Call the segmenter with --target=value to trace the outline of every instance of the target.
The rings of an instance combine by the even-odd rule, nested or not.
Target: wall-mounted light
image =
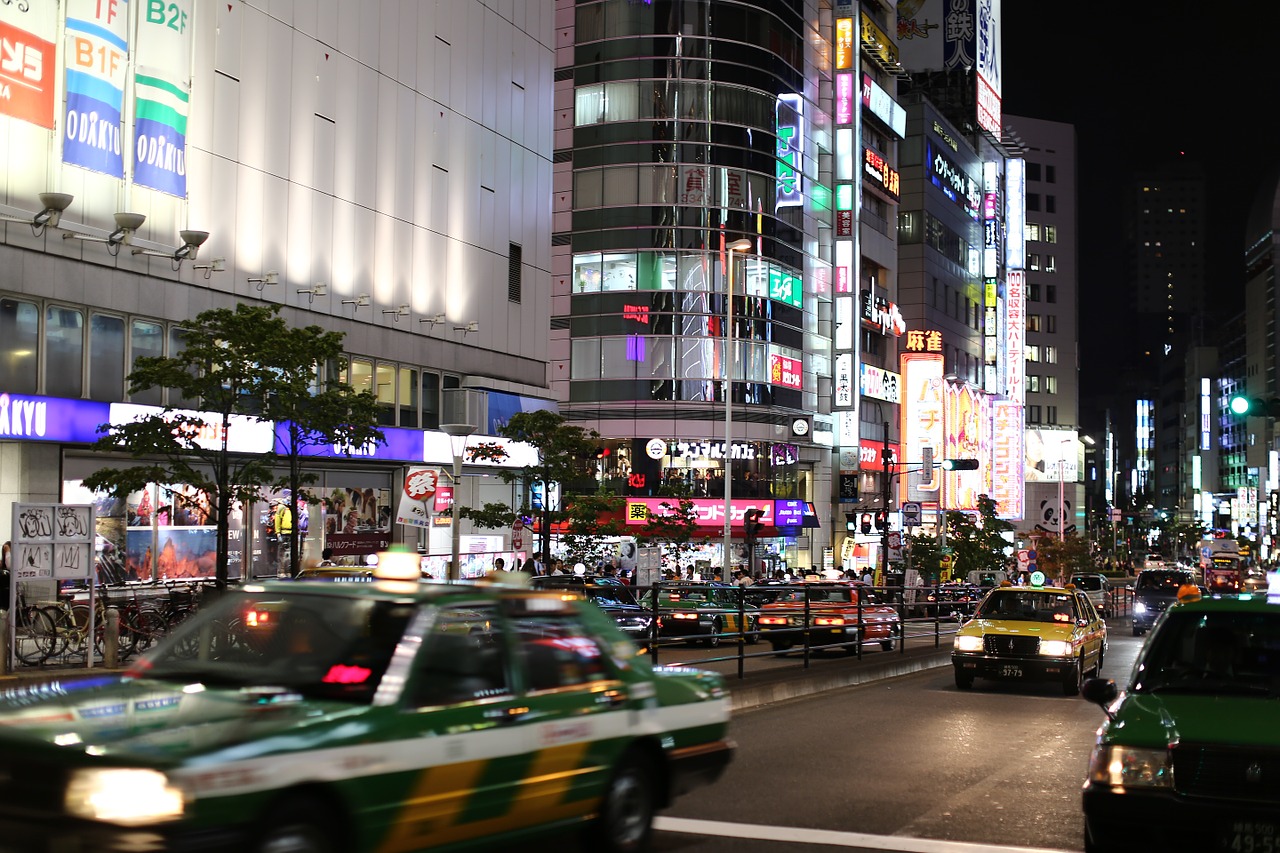
[[[424,317],[419,319],[419,323],[427,323],[431,324],[430,329],[427,331],[430,333],[436,325],[445,322],[447,316],[443,313],[438,313],[430,317]]]
[[[0,214],[0,220],[6,221],[26,223],[30,225],[35,236],[40,236],[46,227],[57,227],[59,223],[62,212],[68,208],[74,199],[72,194],[47,192],[38,194],[42,209],[31,218],[19,217]]]
[[[341,304],[346,305],[353,305],[356,309],[370,305],[370,295],[367,293],[363,293],[352,299],[341,300]]]
[[[208,240],[209,233],[204,231],[188,230],[181,230],[180,234],[181,244],[173,253],[162,252],[141,248],[134,248],[131,254],[159,257],[168,257],[173,263],[173,269],[178,269],[184,260],[194,260],[197,256],[199,248]]]
[[[211,278],[211,273],[225,271],[225,258],[215,258],[208,264],[194,264],[192,269],[204,271],[204,277],[206,280]]]
[[[146,220],[146,215],[124,212],[119,212],[113,215],[116,227],[106,238],[83,234],[67,232],[62,235],[64,239],[77,239],[90,242],[102,242],[107,244],[109,252],[113,255],[118,255],[120,245],[130,245],[134,234]]]
[[[309,288],[298,288],[297,293],[302,294],[304,293],[308,295],[308,299],[309,305],[313,303],[315,297],[327,295],[327,284],[323,282],[319,282]]]
[[[261,277],[251,277],[247,279],[247,282],[256,284],[259,292],[263,291],[265,286],[278,284],[278,273],[275,271],[270,271]]]
[[[381,312],[385,315],[393,315],[393,319],[397,324],[400,316],[408,316],[411,307],[407,304],[402,304],[394,309],[386,309]]]
[[[461,331],[464,335],[471,332],[478,332],[478,321],[471,321],[463,325],[454,327],[455,331]]]

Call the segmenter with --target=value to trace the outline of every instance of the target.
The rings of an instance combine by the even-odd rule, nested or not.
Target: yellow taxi
[[[1012,679],[1059,680],[1066,695],[1078,695],[1087,674],[1100,674],[1107,647],[1106,625],[1084,591],[1069,584],[1065,587],[1013,586],[1007,583],[989,592],[979,605],[973,617],[962,625],[954,639],[952,657],[956,687],[970,690],[976,677],[1001,680]]]

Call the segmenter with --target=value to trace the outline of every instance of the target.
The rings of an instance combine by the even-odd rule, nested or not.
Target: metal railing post
[[[859,590],[857,597],[857,618],[856,653],[857,659],[861,662],[863,655],[863,642],[865,635],[865,624],[863,610],[863,593]]]
[[[0,610],[0,674],[10,674],[12,671],[10,649],[10,626],[9,622],[10,610]]]
[[[803,668],[808,669],[810,665],[810,617],[811,613],[810,602],[810,589],[805,585],[804,590],[804,643]]]
[[[650,588],[652,599],[652,606],[650,626],[650,634],[651,640],[649,647],[651,662],[654,666],[658,665],[658,645],[660,637],[659,612],[659,602],[661,587],[661,582],[657,581]]]

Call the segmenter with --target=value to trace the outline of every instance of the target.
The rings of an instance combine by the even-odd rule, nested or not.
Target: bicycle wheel
[[[50,655],[57,642],[55,624],[49,615],[44,612],[44,608],[28,607],[19,612],[19,621],[16,628],[15,647],[15,654],[18,660],[27,665],[37,665],[43,663]]]
[[[54,658],[61,658],[66,656],[69,651],[73,651],[75,627],[70,609],[66,604],[51,604],[41,607],[41,612],[45,615],[46,624],[52,624],[52,630],[48,646],[49,652],[48,656]]]
[[[141,653],[145,652],[163,636],[166,628],[166,620],[162,613],[155,607],[145,606],[129,612],[127,622],[128,630],[133,637],[132,650]]]
[[[88,635],[90,608],[87,604],[79,604],[71,606],[71,620],[76,629],[72,638],[74,646],[70,653],[82,656],[88,655]],[[94,651],[97,656],[101,656],[104,627],[100,620],[95,626],[95,634]]]

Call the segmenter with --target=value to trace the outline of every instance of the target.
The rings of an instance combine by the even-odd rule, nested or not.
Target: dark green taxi
[[[1201,598],[1193,586],[1156,621],[1127,681],[1091,679],[1084,686],[1084,697],[1101,705],[1107,714],[1091,756],[1083,794],[1086,851],[1178,850],[1259,852],[1280,850],[1280,730],[1275,726],[1280,705],[1280,596],[1241,594]]]
[[[742,589],[734,585],[717,582],[705,583],[676,582],[661,584],[645,592],[639,603],[646,611],[653,612],[655,595],[658,607],[658,637],[683,638],[692,643],[700,641],[715,647],[723,641],[736,641],[735,635],[742,635],[747,643],[757,643],[760,637],[758,624],[759,608],[744,601]]]
[[[717,779],[732,756],[727,695],[719,675],[690,669],[653,668],[605,614],[588,602],[556,594],[489,584],[437,584],[381,580],[365,584],[275,582],[245,586],[202,608],[122,676],[44,685],[0,693],[0,851],[207,851],[333,853],[463,849],[477,843],[517,848],[538,833],[582,826],[592,850],[635,851],[647,845],[654,812],[682,793]]]

